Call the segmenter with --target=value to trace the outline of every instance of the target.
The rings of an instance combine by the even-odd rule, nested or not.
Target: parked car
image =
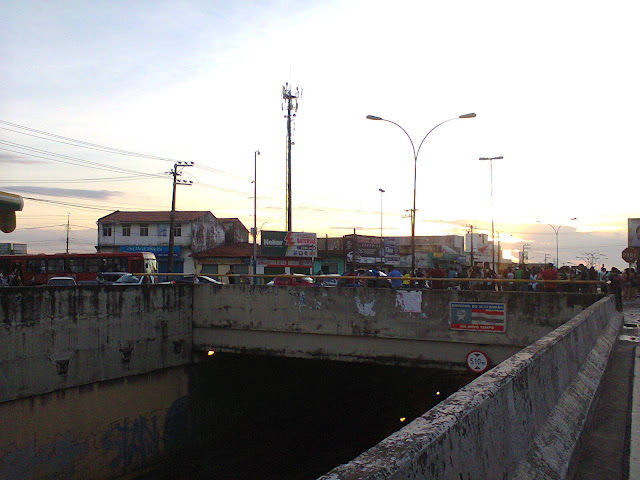
[[[70,277],[53,277],[48,280],[47,286],[76,286],[76,282],[74,278]]]
[[[300,286],[305,287],[314,285],[314,281],[311,277],[301,274],[294,274],[290,277],[276,277],[271,281],[267,283],[267,285],[278,286]]]
[[[201,284],[210,284],[223,285],[224,283],[220,281],[204,275],[185,275],[174,280],[174,283],[178,283]]]
[[[337,274],[328,274],[323,278],[319,278],[318,281],[320,286],[325,287],[335,287],[339,286],[340,278],[341,280],[341,275]]]
[[[132,285],[153,284],[157,283],[155,277],[150,275],[143,275],[125,274],[116,280],[112,285]]]
[[[116,281],[123,276],[127,275],[127,272],[99,272],[96,279],[97,284],[112,284]]]

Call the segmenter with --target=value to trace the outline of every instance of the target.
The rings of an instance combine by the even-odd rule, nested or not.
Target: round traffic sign
[[[637,262],[640,258],[640,252],[636,249],[632,247],[626,247],[622,252],[622,257],[625,262],[630,263]]]
[[[472,371],[476,373],[484,373],[488,369],[489,365],[489,361],[487,356],[482,352],[478,350],[475,350],[468,353],[466,359],[466,363],[468,368]]]

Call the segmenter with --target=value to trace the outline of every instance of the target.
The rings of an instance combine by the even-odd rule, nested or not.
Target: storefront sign
[[[450,302],[450,313],[449,320],[450,328],[454,330],[493,332],[504,333],[506,330],[506,304],[500,303],[470,302]]]
[[[119,249],[122,252],[147,252],[154,253],[157,258],[168,257],[169,250],[168,246],[160,246],[146,245],[140,246],[130,245],[128,246],[120,246]],[[174,246],[174,256],[180,256],[180,246]]]
[[[263,266],[270,267],[294,267],[311,268],[313,265],[311,259],[277,259],[261,258],[258,263]]]
[[[263,231],[261,237],[261,255],[272,257],[309,257],[307,258],[317,257],[317,235],[313,233],[287,232],[267,231]]]

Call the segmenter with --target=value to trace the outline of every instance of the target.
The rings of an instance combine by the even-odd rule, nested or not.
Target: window
[[[44,273],[46,268],[46,260],[42,259],[27,259],[27,265],[26,269],[27,273],[31,274],[35,274]]]
[[[123,224],[122,229],[122,236],[128,237],[131,236],[131,225],[129,224]]]
[[[86,263],[86,259],[84,258],[69,258],[69,270],[73,273],[81,273],[86,271],[87,270]]]
[[[181,236],[182,229],[181,228],[181,224],[174,224],[174,236]]]
[[[57,258],[53,259],[49,259],[47,263],[47,273],[60,273],[65,271],[64,259],[62,258]]]
[[[140,236],[149,236],[149,228],[148,224],[141,224],[140,227]]]
[[[112,236],[112,225],[108,224],[106,224],[102,226],[102,234],[104,237],[108,237]]]
[[[159,224],[158,227],[158,236],[162,236],[163,237],[167,236],[168,226],[169,225],[163,224]]]

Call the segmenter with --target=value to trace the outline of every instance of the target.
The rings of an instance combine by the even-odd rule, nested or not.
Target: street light
[[[387,119],[372,115],[367,115],[366,119],[383,121],[394,124],[402,130],[410,141],[413,150],[414,158],[414,174],[413,197],[413,207],[411,211],[411,276],[415,275],[415,228],[416,206],[416,194],[417,172],[417,159],[422,145],[431,132],[441,125],[453,120],[471,118],[477,117],[475,113],[469,113],[446,120],[438,124],[429,131],[424,137],[420,143],[417,150],[416,149],[413,141],[405,129],[397,123]]]
[[[380,197],[380,240],[381,244],[380,249],[380,262],[383,263],[384,252],[383,229],[383,194],[386,191],[379,187]]]
[[[490,180],[491,204],[492,222],[491,220],[492,231],[491,229],[492,235],[492,268],[495,273],[495,247],[494,224],[494,214],[493,191],[493,186],[492,164],[493,160],[503,159],[502,155],[497,157],[482,157],[478,159],[481,161],[489,161],[490,165]]]
[[[253,265],[253,284],[256,285],[257,283],[257,277],[255,276],[257,273],[257,243],[256,239],[257,235],[257,155],[260,155],[260,151],[255,151],[254,154],[254,216],[253,239],[253,257],[252,261]]]
[[[558,269],[560,264],[559,259],[559,234],[560,228],[564,225],[558,225],[557,228],[553,225],[552,224],[548,224],[554,231],[556,238],[556,269]],[[577,219],[576,217],[570,219],[570,221],[573,221]],[[537,221],[535,222],[537,223],[541,223],[543,222]]]

